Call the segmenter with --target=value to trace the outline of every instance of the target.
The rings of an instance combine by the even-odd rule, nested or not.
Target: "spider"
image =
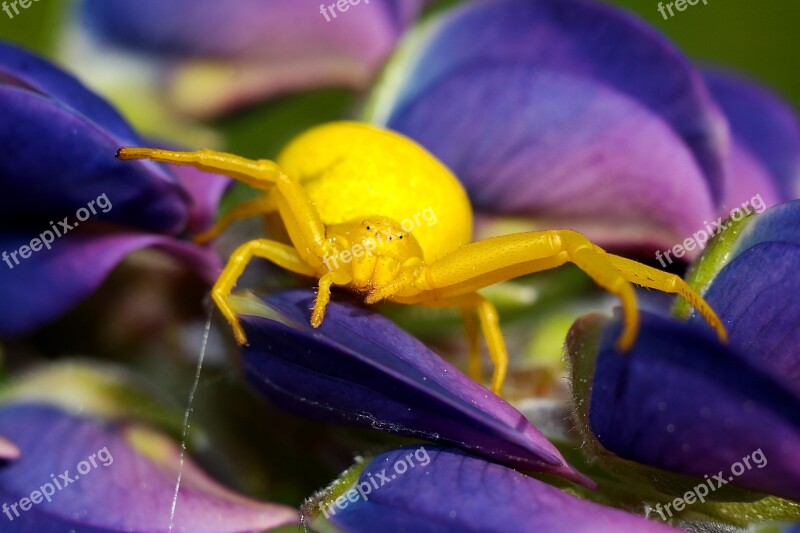
[[[366,305],[384,301],[460,309],[469,343],[469,375],[480,383],[480,335],[482,331],[494,369],[490,387],[499,394],[507,372],[508,357],[494,304],[477,292],[480,288],[523,275],[554,268],[570,261],[622,301],[624,327],[616,343],[616,350],[629,351],[638,333],[639,319],[634,284],[680,295],[687,300],[716,331],[722,342],[727,340],[725,329],[712,308],[682,278],[604,251],[575,230],[552,230],[509,234],[472,242],[472,209],[464,188],[448,168],[418,144],[395,132],[356,122],[335,122],[311,128],[291,141],[275,161],[250,159],[214,151],[179,152],[148,148],[121,148],[116,155],[121,160],[143,159],[188,166],[228,176],[264,192],[258,198],[237,205],[198,241],[209,241],[238,219],[278,212],[291,244],[268,239],[255,239],[238,247],[212,289],[212,297],[241,345],[247,342],[243,328],[228,299],[241,274],[254,257],[262,258],[294,273],[318,279],[318,291],[309,321],[314,328],[321,326],[333,286],[344,286],[363,296]],[[436,224],[405,224],[425,209],[436,214]]]

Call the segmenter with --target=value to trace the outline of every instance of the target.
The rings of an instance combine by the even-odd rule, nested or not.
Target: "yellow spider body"
[[[277,162],[284,172],[300,181],[316,208],[323,223],[328,227],[377,215],[391,219],[400,225],[405,221],[422,248],[425,260],[431,261],[444,256],[470,241],[472,229],[472,209],[468,198],[461,184],[451,171],[411,139],[360,123],[336,122],[314,128],[300,135],[288,144],[278,157]],[[437,220],[432,224],[430,215],[424,219],[431,212]]]
[[[388,300],[406,304],[456,307],[461,310],[470,344],[469,373],[480,382],[480,331],[495,367],[491,388],[499,393],[507,371],[508,358],[494,305],[475,291],[497,282],[573,262],[597,283],[621,299],[625,326],[616,347],[627,351],[636,339],[639,321],[636,296],[631,283],[678,294],[688,300],[725,341],[727,333],[716,315],[700,295],[678,277],[606,252],[575,231],[561,230],[519,233],[471,242],[472,218],[470,203],[460,183],[442,163],[410,139],[393,132],[358,123],[340,122],[315,127],[294,139],[280,155],[277,162],[245,159],[235,155],[209,151],[177,152],[146,148],[123,148],[117,154],[120,159],[145,159],[185,165],[226,175],[263,191],[263,196],[237,206],[199,240],[212,239],[235,219],[278,212],[291,244],[261,238],[243,244],[232,255],[211,293],[240,343],[246,343],[245,333],[227,298],[252,257],[261,257],[293,272],[318,279],[319,291],[309,320],[315,328],[322,324],[332,285],[347,287],[361,294],[367,304]]]

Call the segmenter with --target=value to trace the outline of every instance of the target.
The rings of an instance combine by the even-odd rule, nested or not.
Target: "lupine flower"
[[[577,498],[541,481],[500,465],[489,463],[460,451],[439,446],[423,445],[403,448],[383,453],[345,473],[341,481],[332,485],[331,490],[310,501],[304,508],[304,517],[314,528],[327,521],[343,532],[388,529],[394,531],[521,531],[608,533],[664,533],[677,530],[633,514],[613,509]]]
[[[533,229],[571,227],[608,246],[664,248],[680,241],[740,202],[761,191],[768,206],[797,196],[800,183],[795,150],[800,138],[796,121],[779,101],[764,91],[709,73],[707,86],[701,73],[668,41],[639,20],[611,6],[584,0],[490,0],[469,3],[428,22],[403,42],[374,93],[366,118],[415,138],[448,165],[464,183],[477,210],[483,214],[521,217]],[[741,169],[780,151],[786,158],[753,178]],[[745,191],[763,183],[764,187],[743,198]],[[759,126],[769,128],[770,136],[759,136]],[[729,162],[731,129],[735,148]]]
[[[260,99],[286,92],[323,86],[365,87],[394,45],[399,36],[421,10],[425,0],[375,0],[345,4],[346,11],[328,9],[329,2],[322,3],[311,0],[241,0],[234,3],[222,3],[212,0],[179,0],[166,3],[155,0],[144,0],[135,4],[114,0],[90,0],[83,3],[82,17],[86,25],[102,42],[114,44],[125,50],[149,55],[168,69],[168,90],[173,104],[186,111],[202,115],[213,114]]]
[[[670,318],[643,312],[641,333],[631,354],[612,351],[620,324],[593,316],[577,322],[568,340],[581,443],[551,442],[517,408],[472,381],[410,335],[370,309],[334,300],[320,329],[308,326],[311,289],[278,292],[263,299],[233,297],[251,344],[243,349],[243,372],[271,401],[300,415],[424,440],[423,444],[385,452],[359,463],[304,507],[306,522],[325,530],[670,531],[673,527],[650,520],[653,508],[712,477],[733,474],[687,514],[697,531],[713,529],[707,517],[740,527],[759,520],[797,520],[799,506],[764,494],[800,500],[797,277],[790,272],[799,259],[798,203],[788,201],[756,218],[737,222],[713,242],[689,276],[729,326],[731,343],[723,346],[680,306]],[[416,138],[451,167],[464,182],[476,207],[486,215],[518,216],[542,228],[571,227],[606,245],[670,247],[756,192],[770,205],[797,195],[797,122],[774,98],[719,73],[701,73],[653,29],[607,5],[586,0],[481,0],[462,5],[429,22],[404,43],[372,97],[367,117]],[[20,332],[59,315],[94,289],[117,262],[131,250],[154,244],[187,261],[210,280],[217,265],[212,253],[180,239],[208,225],[224,182],[205,187],[193,171],[113,160],[117,146],[143,143],[114,111],[62,73],[14,48],[0,54],[0,102],[13,112],[0,118],[1,143],[14,157],[0,158],[0,173],[13,194],[0,201],[11,251],[41,234],[41,221],[68,219],[93,200],[102,213],[9,270],[13,280],[0,282],[0,296],[11,302],[0,319]],[[123,2],[90,0],[83,9],[84,20],[102,40],[158,57],[173,73],[171,94],[190,111],[209,115],[267,95],[319,84],[364,84],[422,2],[372,0],[329,22],[316,6],[292,0],[245,1],[222,8],[219,2]],[[112,414],[83,409],[76,389],[67,401],[53,402],[47,387],[37,384],[0,395],[0,493],[6,502],[20,501],[61,470],[75,468],[95,453],[92,488],[73,482],[45,506],[31,506],[22,524],[35,530],[164,531],[169,525],[179,448],[156,430],[158,419],[131,417],[117,395],[100,404]],[[187,457],[174,527],[192,531],[257,530],[297,522],[294,509],[249,500],[210,480]],[[198,75],[213,83],[198,106],[194,86]],[[370,475],[391,468],[395,472],[378,488]],[[395,465],[411,456],[418,462],[401,473]],[[344,58],[345,69],[326,68],[334,58]],[[711,502],[736,502],[733,511]]]
[[[0,145],[4,154],[0,159],[0,252],[2,256],[0,334],[9,335],[25,333],[60,316],[93,292],[121,260],[135,250],[155,246],[185,263],[207,282],[213,281],[220,264],[213,250],[200,248],[179,237],[206,228],[213,219],[219,197],[228,180],[195,171],[173,171],[150,163],[127,164],[113,158],[116,151],[122,145],[139,145],[144,143],[113,108],[70,76],[42,59],[14,46],[0,43]]]
[[[425,438],[458,446],[491,460],[526,469],[555,474],[589,486],[594,484],[568,465],[557,449],[513,407],[467,377],[420,342],[376,312],[333,301],[323,325],[316,331],[308,324],[307,311],[315,298],[311,290],[294,290],[272,295],[264,301],[247,301],[242,309],[244,327],[250,341],[244,351],[245,369],[251,381],[276,403],[292,411],[319,419],[369,427],[399,434]]]
[[[768,207],[800,196],[800,124],[793,110],[769,91],[734,74],[717,70],[706,70],[704,77],[714,99],[725,113],[732,133],[726,193],[723,206],[727,208],[738,206],[759,193]]]
[[[367,118],[415,138],[451,167],[465,184],[476,207],[486,213],[535,218],[538,227],[571,226],[601,242],[629,246],[672,246],[764,184],[764,203],[784,202],[796,193],[792,132],[778,148],[758,141],[747,129],[755,123],[773,138],[794,130],[795,119],[769,97],[757,98],[728,77],[697,71],[671,44],[642,23],[606,5],[580,0],[491,0],[466,4],[430,21],[400,46],[369,106]],[[774,262],[761,284],[752,282],[756,271],[764,272],[764,263],[741,271],[733,267],[750,253],[743,250],[739,259],[718,251],[731,264],[709,286],[695,280],[732,330],[731,345],[721,346],[692,317],[689,321],[643,313],[642,332],[632,354],[615,354],[611,347],[619,325],[602,328],[599,319],[586,319],[576,327],[569,342],[572,355],[590,365],[576,389],[577,405],[599,463],[623,464],[622,470],[612,468],[618,483],[626,484],[626,470],[648,473],[654,504],[722,470],[736,478],[710,498],[737,501],[759,498],[762,492],[798,500],[798,400],[796,388],[783,377],[741,354],[752,352],[794,363],[794,332],[800,323],[787,299],[780,321],[763,306],[751,306],[749,323],[770,331],[762,350],[754,350],[752,330],[741,327],[738,337],[733,319],[774,281],[785,279],[794,258],[788,249],[763,251]],[[336,306],[328,328],[314,332],[304,324],[313,293],[276,294],[265,301],[270,310],[242,310],[251,345],[245,351],[246,370],[252,381],[278,404],[305,415],[419,437],[457,447],[479,457],[475,469],[484,472],[522,464],[485,451],[507,449],[507,443],[470,437],[453,422],[476,414],[460,406],[458,418],[434,419],[440,410],[442,377],[454,373],[453,367],[426,363],[432,358],[373,314]],[[358,501],[331,522],[344,530],[358,530],[378,516],[400,526],[419,527],[420,494],[443,505],[430,514],[446,522],[458,498],[473,496],[450,487],[420,488],[436,480],[416,469],[412,477],[372,501]],[[747,228],[779,248],[788,245],[765,214]],[[532,520],[522,505],[492,517],[511,531]],[[782,283],[772,289],[794,299],[793,283]],[[747,457],[752,466],[745,472],[730,471],[733,464]],[[696,270],[706,273],[715,256],[710,250]],[[758,121],[741,110],[748,108],[770,110]],[[540,440],[527,453],[541,461]],[[753,178],[746,165],[761,165],[761,174]],[[726,316],[725,305],[730,299],[742,298]],[[496,408],[483,402],[481,409],[493,415]],[[530,489],[543,497],[550,487]],[[431,410],[419,409],[422,397]],[[776,152],[783,161],[773,166]],[[355,481],[345,474],[345,486]]]
[[[180,448],[169,438],[151,425],[108,411],[122,397],[131,398],[131,390],[122,391],[99,371],[63,366],[53,368],[52,372],[68,374],[76,380],[60,382],[61,391],[30,391],[24,382],[15,384],[23,395],[6,394],[0,409],[0,430],[20,450],[19,457],[0,459],[0,521],[15,530],[44,532],[83,531],[94,533],[184,531],[213,533],[255,531],[297,523],[299,514],[290,507],[252,500],[234,492],[212,479],[187,457],[181,458]],[[182,474],[180,489],[175,500],[174,493],[179,470]],[[40,395],[39,399],[24,398],[32,393]]]
[[[611,345],[620,325],[595,316],[585,318],[573,327],[569,351],[575,367],[574,382],[588,384],[578,388],[579,405],[588,435],[608,451],[624,459],[699,477],[723,474],[713,486],[733,485],[800,501],[800,285],[796,270],[800,257],[800,200],[773,207],[761,215],[732,227],[704,256],[693,277],[697,285],[706,285],[705,296],[729,330],[730,344],[724,346],[707,333],[696,316],[686,323],[645,313],[639,338],[630,354],[617,354]],[[747,458],[751,465],[731,467]]]

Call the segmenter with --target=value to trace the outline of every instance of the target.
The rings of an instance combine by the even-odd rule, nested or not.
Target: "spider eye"
[[[368,230],[371,230],[371,227],[370,226],[366,226],[367,231]]]
[[[401,239],[402,241],[403,237],[402,234],[401,236],[400,234],[399,239]]]

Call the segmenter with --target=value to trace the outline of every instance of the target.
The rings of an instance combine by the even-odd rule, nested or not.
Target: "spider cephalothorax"
[[[238,206],[200,239],[212,238],[237,218],[278,212],[292,245],[264,238],[247,242],[235,250],[211,293],[240,343],[246,343],[245,334],[227,298],[250,259],[259,256],[295,273],[318,279],[319,292],[309,321],[317,328],[322,322],[333,285],[347,287],[364,295],[367,304],[387,299],[398,303],[456,307],[462,312],[470,344],[470,373],[480,381],[479,334],[482,330],[490,356],[495,365],[492,387],[498,393],[506,375],[508,358],[495,307],[477,292],[483,287],[518,276],[553,268],[572,261],[602,287],[621,298],[625,325],[616,347],[629,350],[637,336],[639,319],[633,283],[681,295],[696,308],[724,341],[727,337],[722,323],[701,296],[678,277],[604,251],[573,230],[554,230],[510,234],[471,243],[472,213],[468,198],[455,176],[438,160],[413,141],[397,133],[357,123],[343,122],[317,126],[292,141],[275,163],[211,151],[177,152],[144,148],[122,148],[117,155],[122,159],[146,159],[186,165],[229,176],[263,191],[262,197]]]
[[[357,222],[337,224],[329,227],[327,233],[328,239],[335,247],[336,251],[334,255],[323,257],[323,265],[330,271],[341,270],[352,278],[352,285],[355,290],[366,295],[370,302],[377,301],[379,295],[384,294],[411,273],[423,262],[423,253],[419,244],[411,233],[404,230],[399,223],[387,217],[369,217]]]

